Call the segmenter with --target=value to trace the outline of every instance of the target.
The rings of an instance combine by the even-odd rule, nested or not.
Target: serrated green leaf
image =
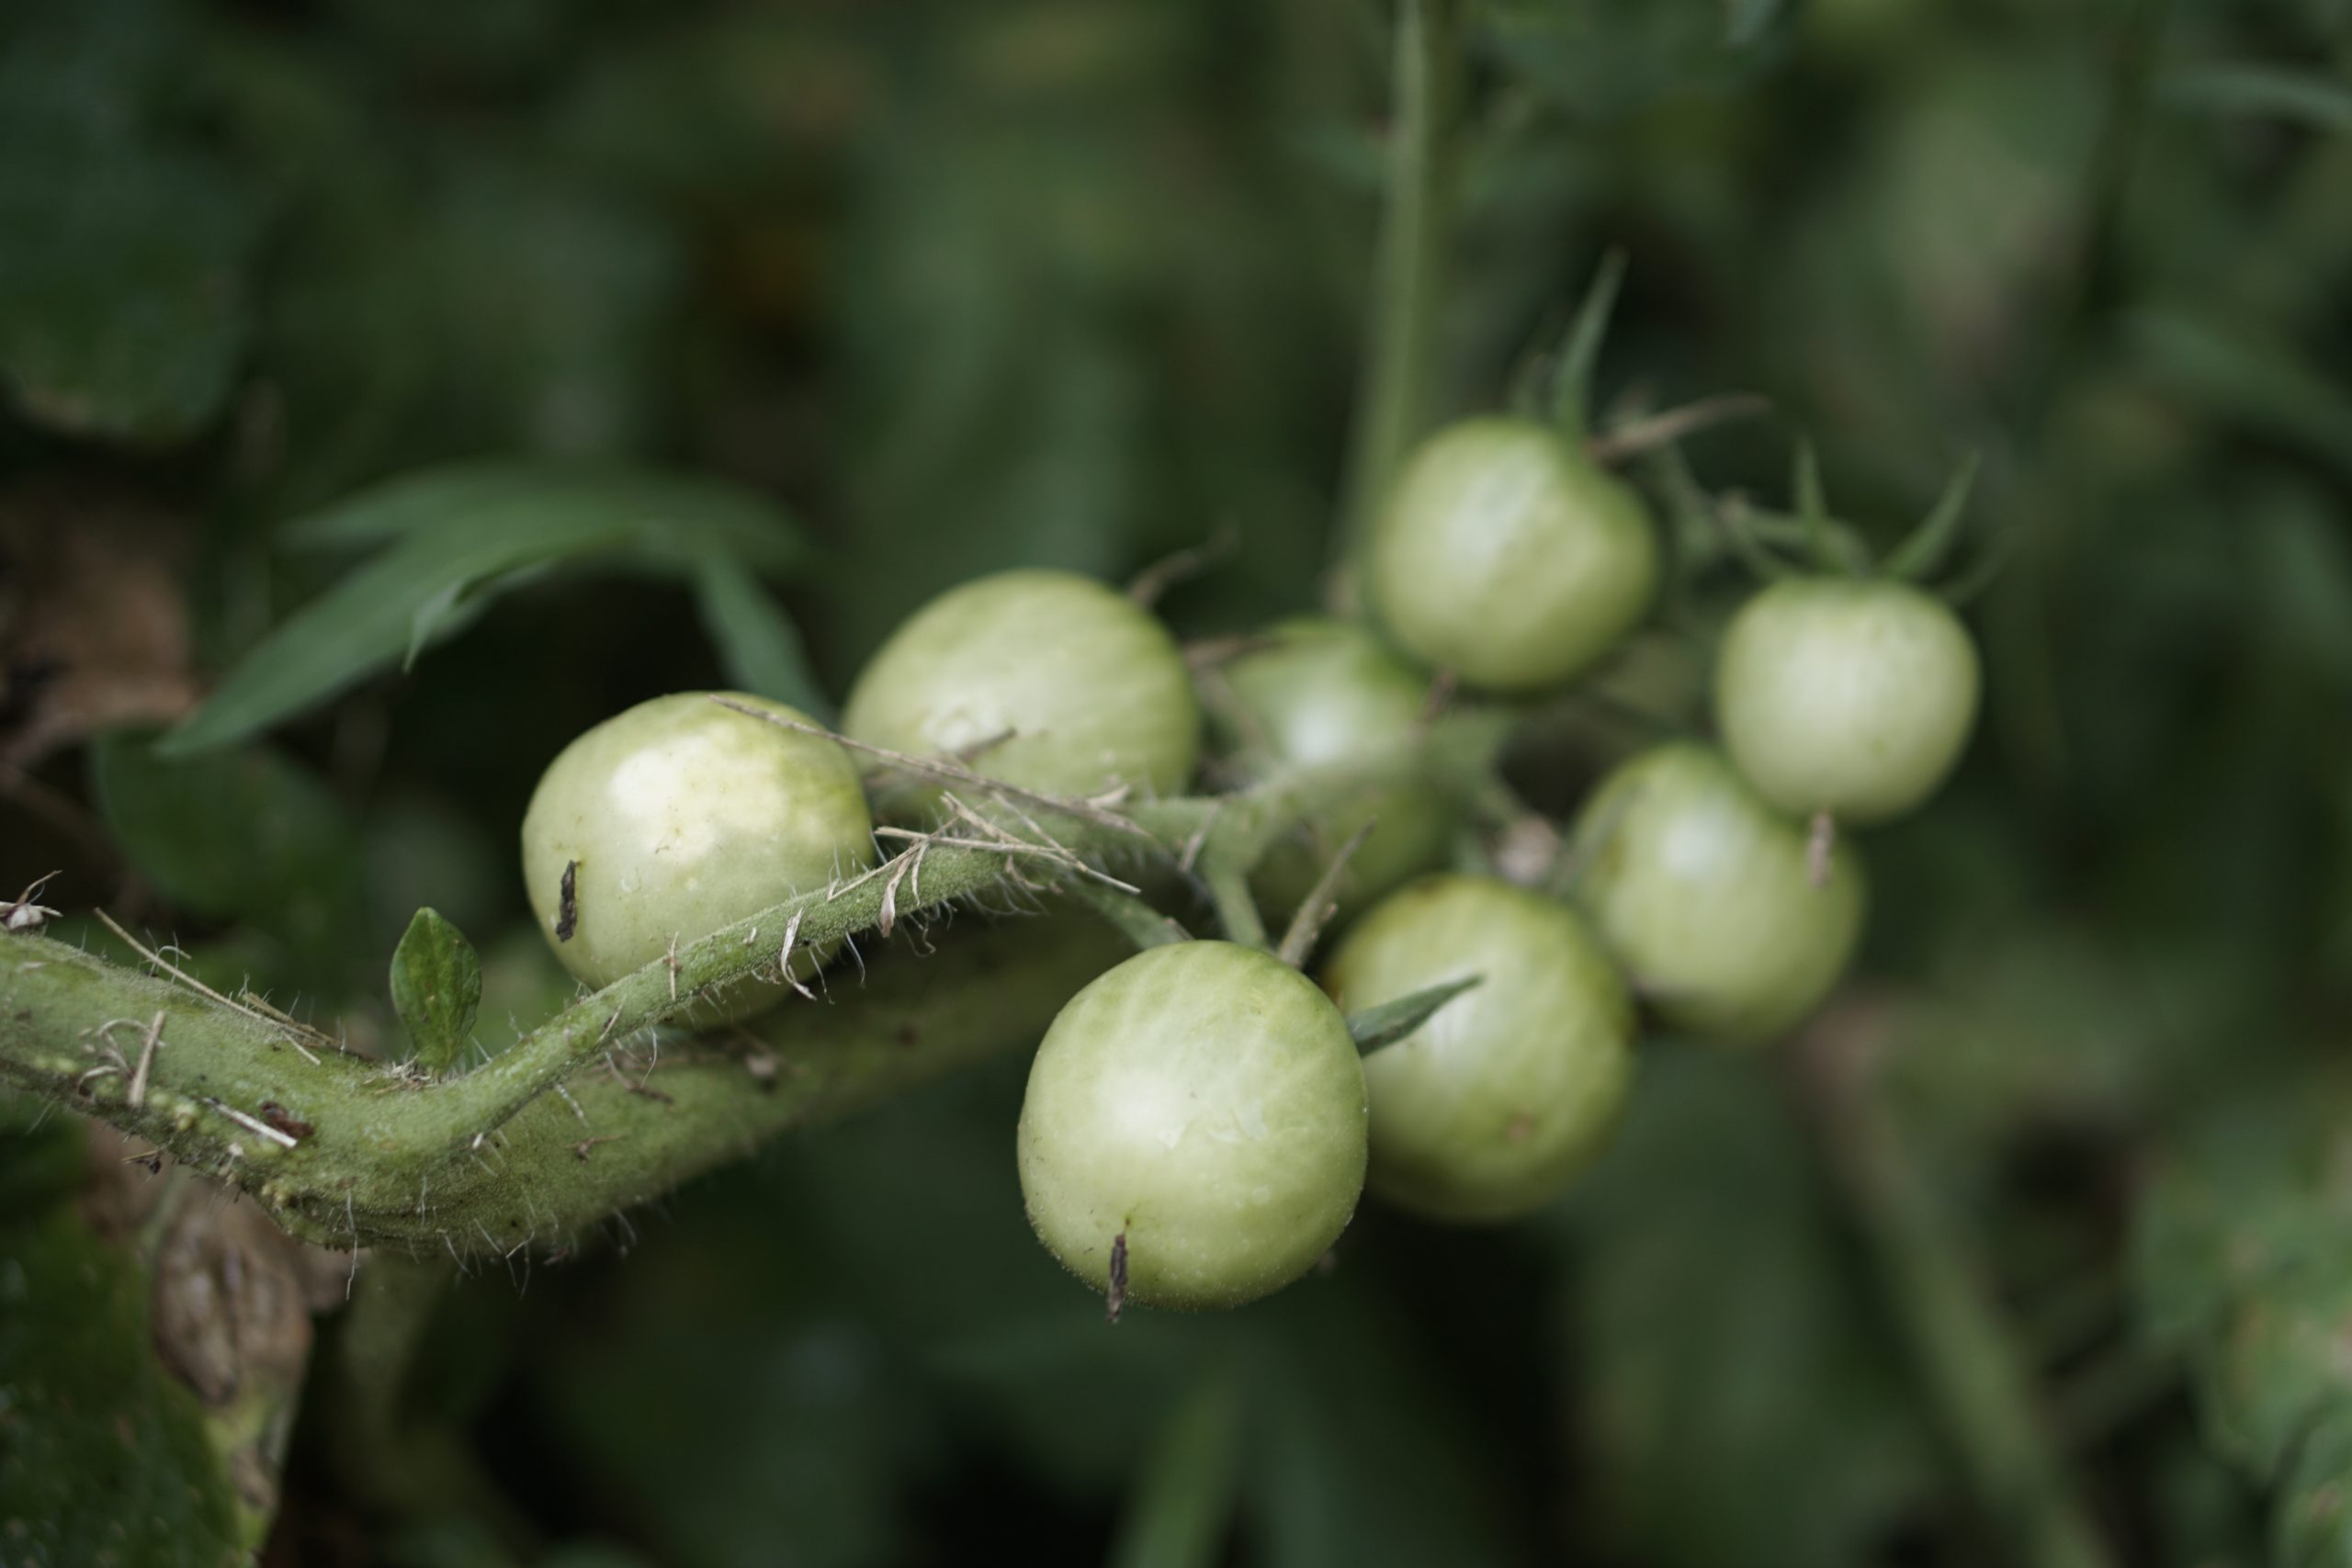
[[[503,588],[554,566],[621,562],[674,575],[692,573],[719,557],[773,573],[787,570],[803,553],[799,535],[775,507],[734,487],[600,465],[517,461],[463,465],[411,475],[287,526],[284,536],[298,546],[323,548],[380,544],[387,547],[275,628],[232,670],[205,705],[164,739],[166,754],[189,754],[229,743],[276,724],[398,662],[404,668],[425,648],[463,625]]]
[[[806,552],[803,537],[782,510],[766,499],[725,483],[609,464],[502,457],[444,465],[398,477],[283,526],[277,536],[290,547],[306,549],[345,549],[395,542],[430,532],[477,534],[500,527],[518,513],[560,512],[631,531],[633,543],[648,560],[675,569],[692,568],[714,554],[730,557],[763,575],[775,576],[797,567]]]
[[[1473,976],[1428,987],[1350,1016],[1346,1022],[1361,1054],[1368,1055],[1404,1038],[1419,1027],[1450,1000],[1482,983],[1483,976]]]
[[[556,504],[551,510],[517,502],[472,529],[437,528],[411,536],[347,576],[275,628],[228,675],[201,708],[164,738],[159,749],[166,755],[186,756],[224,746],[289,718],[401,658],[429,605],[454,593],[482,587],[526,566],[611,551],[628,542],[628,527],[604,516],[583,516]]]
[[[458,929],[429,907],[419,909],[396,948],[390,966],[390,986],[393,1004],[415,1046],[414,1061],[428,1073],[442,1074],[453,1070],[463,1061],[469,1043],[482,990],[482,972],[474,948]]]
[[[2166,74],[2158,85],[2159,98],[2175,107],[2224,114],[2281,118],[2321,131],[2352,135],[2352,86],[2340,78],[2314,72],[2259,64],[2232,64],[2184,68]]]
[[[197,1395],[165,1371],[153,1353],[142,1277],[127,1258],[92,1235],[71,1207],[58,1207],[37,1220],[0,1227],[0,1537],[12,1568],[72,1568],[110,1562],[153,1568],[224,1568],[252,1560],[241,1541],[234,1496],[208,1436]]]
[[[702,621],[719,655],[722,669],[733,688],[786,702],[824,723],[831,723],[834,709],[810,670],[804,643],[795,623],[735,558],[716,552],[703,559],[695,573],[695,596]]]

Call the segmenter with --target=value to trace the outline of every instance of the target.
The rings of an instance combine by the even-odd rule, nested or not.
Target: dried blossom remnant
[[[1119,1321],[1126,1295],[1128,1281],[1128,1251],[1126,1232],[1123,1231],[1114,1240],[1109,1261],[1106,1297],[1106,1316],[1109,1323],[1115,1324]]]
[[[295,1116],[283,1106],[275,1101],[264,1101],[260,1108],[260,1115],[268,1125],[298,1141],[311,1137],[315,1131],[313,1124]]]
[[[52,870],[30,884],[12,901],[0,905],[0,930],[11,933],[39,931],[48,920],[58,917],[59,910],[40,904],[35,900],[48,882],[61,874]]]
[[[567,862],[560,885],[559,917],[554,929],[555,936],[560,942],[569,942],[576,932],[578,920],[578,907],[576,886],[577,860]]]

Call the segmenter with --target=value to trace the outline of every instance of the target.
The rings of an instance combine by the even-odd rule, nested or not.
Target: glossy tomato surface
[[[1348,1224],[1362,1192],[1366,1157],[1366,1098],[1362,1063],[1340,1012],[1313,983],[1267,952],[1204,940],[1143,951],[1081,989],[1056,1019],[1035,1057],[1017,1130],[1018,1164],[1028,1214],[1040,1239],[1071,1270],[1098,1289],[1106,1288],[1114,1249],[1123,1236],[1128,1300],[1191,1309],[1239,1304],[1288,1284],[1317,1261]]]
[[[1725,746],[1744,774],[1775,806],[1802,816],[1825,811],[1845,823],[1869,824],[1899,816],[1923,802],[1949,775],[1973,728],[1979,701],[1980,659],[1966,629],[1944,603],[1905,584],[1883,581],[1823,578],[1785,581],[1763,589],[1742,608],[1727,627],[1716,671],[1716,713]]]
[[[1498,1221],[1524,1214],[1550,1201],[1601,1150],[1616,1123],[1633,1072],[1634,1008],[1619,975],[1578,915],[1555,900],[1486,875],[1442,874],[1412,882],[1378,904],[1354,926],[1325,970],[1323,982],[1343,1012],[1351,1014],[1457,978],[1482,976],[1479,986],[1449,1000],[1414,1032],[1363,1059],[1372,1108],[1369,1186],[1380,1198],[1430,1217],[1453,1221]]]
[[[1216,671],[1239,709],[1227,723],[1227,739],[1251,775],[1333,764],[1411,739],[1429,697],[1429,679],[1361,626],[1328,619],[1303,618],[1281,624],[1269,633],[1269,646],[1247,653]],[[1341,892],[1343,908],[1356,908],[1444,859],[1453,818],[1442,793],[1424,786],[1366,791],[1272,848],[1251,882],[1269,912],[1279,915],[1294,909],[1313,888],[1332,853],[1367,822],[1374,829],[1349,862]]]
[[[1401,646],[1433,667],[1452,671],[1471,686],[1507,692],[1537,690],[1567,682],[1612,649],[1643,618],[1656,592],[1659,554],[1645,508],[1634,492],[1548,425],[1521,419],[1481,418],[1460,422],[1431,435],[1405,463],[1373,534],[1367,579],[1375,611]]]
[[[951,590],[916,613],[891,636],[860,675],[847,705],[842,731],[854,739],[914,755],[965,753],[975,771],[1024,788],[1055,795],[1090,795],[1124,784],[1150,795],[1181,792],[1198,758],[1201,720],[1188,670],[1175,642],[1159,622],[1128,597],[1088,578],[1055,570],[1014,570],[980,579]]]
[[[526,892],[541,929],[567,969],[592,987],[602,987],[706,934],[874,862],[871,820],[857,769],[845,750],[831,739],[784,728],[721,705],[705,693],[683,693],[641,703],[581,734],[548,765],[532,798],[521,829]],[[718,1015],[741,1016],[781,998],[783,987],[744,983],[713,1004]],[[729,693],[729,699],[805,724],[808,716],[783,704]],[[560,938],[566,867],[573,867],[572,930]]]
[[[1718,751],[1696,744],[1673,743],[1641,753],[1603,780],[1579,814],[1569,849],[1581,864],[1576,897],[1638,995],[1668,1023],[1693,1034],[1731,1043],[1758,1042],[1782,1033],[1815,1010],[1844,970],[1861,928],[1866,897],[1860,864],[1849,842],[1838,840],[1820,886],[1811,877],[1806,827],[1765,802]]]

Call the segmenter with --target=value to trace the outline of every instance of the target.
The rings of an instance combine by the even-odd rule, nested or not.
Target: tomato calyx
[[[1884,558],[1875,558],[1860,532],[1829,512],[1816,451],[1809,438],[1799,438],[1792,461],[1793,513],[1758,508],[1736,496],[1722,504],[1702,502],[1702,510],[1717,525],[1733,551],[1758,580],[1770,582],[1813,574],[1914,584],[1955,606],[1982,590],[2007,562],[2007,551],[1997,539],[1974,564],[1931,588],[1927,581],[1942,570],[1957,545],[1981,466],[1981,453],[1963,457],[1923,517]],[[1783,551],[1802,550],[1804,560],[1792,559]]]

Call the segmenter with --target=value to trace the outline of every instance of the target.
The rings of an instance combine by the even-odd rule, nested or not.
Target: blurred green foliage
[[[882,634],[937,588],[1012,563],[1122,575],[1229,526],[1238,550],[1165,605],[1188,633],[1233,633],[1316,604],[1332,533],[1378,192],[1387,14],[1356,0],[1046,0],[866,6],[633,0],[11,0],[0,28],[0,538],[21,516],[152,513],[220,696],[168,757],[88,702],[93,746],[11,750],[35,678],[0,670],[0,753],[8,784],[0,894],[62,865],[51,903],[121,908],[221,987],[246,985],[398,1054],[384,966],[417,907],[433,904],[481,946],[485,1049],[570,995],[532,935],[509,862],[521,806],[544,761],[592,721],[660,691],[729,682],[823,710]],[[1990,659],[1986,725],[1956,787],[1929,812],[1875,839],[1868,979],[1904,998],[1887,1090],[1923,1171],[1957,1216],[2120,1562],[2351,1563],[2341,1098],[2329,1090],[2352,1001],[2352,17],[2343,0],[1493,0],[1470,6],[1440,408],[1489,407],[1609,244],[1633,261],[1600,377],[1603,411],[1753,389],[1777,414],[1690,444],[1702,479],[1779,502],[1792,434],[1817,442],[1843,514],[1888,544],[1969,450],[1985,456],[1969,548],[2011,552],[1973,614]],[[603,1565],[1018,1562],[1964,1563],[1994,1556],[1781,1070],[1658,1041],[1613,1154],[1561,1210],[1522,1228],[1462,1235],[1367,1211],[1326,1276],[1227,1318],[1102,1317],[1027,1236],[1010,1156],[1019,1071],[1006,1066],[758,1158],[610,1230],[594,1256],[462,1280],[408,1379],[412,1415],[476,1457],[481,1481],[385,1520],[334,1481],[333,1395],[313,1392],[273,1562]],[[0,1145],[0,1518],[56,1517],[12,1487],[106,1486],[125,1562],[211,1562],[229,1517],[181,1395],[138,1350],[136,1265],[98,1251],[61,1203],[74,1156],[11,1123]],[[1700,722],[1690,671],[1742,581],[1715,562],[1611,678],[1668,727]],[[1514,763],[1524,794],[1562,814],[1628,736],[1573,714]],[[0,575],[0,649],[12,655],[25,594]],[[0,1555],[95,1562],[54,1535]]]

